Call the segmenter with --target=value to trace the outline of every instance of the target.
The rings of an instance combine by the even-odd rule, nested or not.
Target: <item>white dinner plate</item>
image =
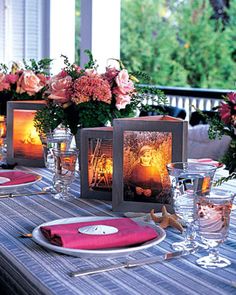
[[[163,229],[155,225],[148,224],[143,222],[139,222],[135,221],[136,222],[143,225],[149,226],[155,229],[158,235],[155,239],[149,241],[137,246],[132,246],[119,248],[115,248],[94,250],[75,249],[67,248],[56,246],[52,244],[45,238],[41,232],[40,227],[45,226],[59,224],[63,224],[81,222],[85,222],[102,220],[109,219],[115,219],[118,217],[72,217],[74,218],[69,218],[56,220],[42,224],[34,229],[32,233],[32,237],[35,242],[44,247],[53,251],[77,257],[88,258],[95,258],[93,257],[102,258],[110,258],[127,256],[137,251],[143,250],[158,244],[165,239],[166,234]]]
[[[32,175],[34,175],[36,179],[33,181],[28,182],[19,184],[10,185],[6,185],[2,184],[0,187],[0,194],[14,192],[19,189],[21,189],[30,186],[35,183],[41,180],[42,178],[43,177],[35,173],[31,173],[19,170],[3,170],[1,171],[0,172],[0,176],[1,178],[1,174],[7,172],[23,172]]]

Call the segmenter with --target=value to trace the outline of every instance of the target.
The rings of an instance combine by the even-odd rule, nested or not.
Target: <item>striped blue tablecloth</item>
[[[119,262],[123,259],[84,259],[68,256],[47,250],[38,245],[31,239],[19,238],[18,232],[31,232],[37,226],[47,221],[63,218],[81,216],[123,216],[112,211],[110,201],[104,201],[79,199],[79,180],[72,185],[74,195],[78,198],[68,202],[56,200],[51,196],[47,195],[42,196],[20,197],[9,199],[0,199],[0,283],[6,283],[11,290],[10,294],[54,294],[58,295],[85,294],[117,294],[122,295],[129,294],[205,294],[209,295],[236,294],[236,210],[232,212],[230,231],[228,239],[220,248],[221,254],[229,258],[232,262],[231,266],[223,269],[211,270],[202,269],[195,264],[195,260],[206,253],[199,253],[176,259],[164,263],[160,263],[129,269],[124,269],[78,278],[71,278],[68,273],[75,270],[108,265]],[[166,229],[166,239],[158,245],[134,254],[131,258],[138,258],[151,257],[171,250],[171,244],[176,241],[181,240],[180,234],[173,229]],[[51,174],[47,169],[37,168],[32,169],[23,167],[23,170],[37,172],[43,176],[42,181],[32,186],[31,190],[38,190],[47,185],[51,182]],[[232,181],[224,185],[224,187],[235,191],[236,187],[236,181]]]

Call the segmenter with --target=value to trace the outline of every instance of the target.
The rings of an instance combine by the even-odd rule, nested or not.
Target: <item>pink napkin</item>
[[[33,181],[37,179],[37,175],[27,173],[19,171],[11,171],[9,172],[1,172],[0,175],[1,177],[5,177],[10,179],[10,181],[0,184],[0,186],[8,186],[12,185],[21,184]]]
[[[44,226],[40,227],[41,231],[46,238],[53,244],[59,246],[76,249],[103,249],[121,247],[130,246],[146,242],[155,238],[158,236],[157,232],[152,228],[148,226],[143,226],[138,224],[132,220],[128,218],[116,218],[118,219],[98,220],[99,221],[82,222],[67,224],[61,224],[48,226]],[[85,226],[89,226],[90,225],[106,225],[116,227],[119,232],[107,235],[91,235],[79,233],[78,229]]]
[[[199,159],[191,159],[191,162],[195,162],[208,164],[216,166],[218,168],[222,166],[222,163],[219,162],[211,159],[209,158],[203,158]]]

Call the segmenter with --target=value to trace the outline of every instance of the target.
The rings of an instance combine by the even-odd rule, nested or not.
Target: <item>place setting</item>
[[[217,247],[224,242],[228,234],[231,209],[235,193],[211,187],[216,169],[215,165],[208,165],[200,163],[184,162],[177,162],[166,165],[170,177],[172,190],[174,213],[169,213],[164,205],[161,212],[157,213],[152,209],[149,213],[127,212],[122,215],[125,217],[112,217],[98,216],[65,218],[47,222],[35,227],[30,236],[37,244],[51,251],[84,259],[105,259],[124,258],[126,262],[104,268],[98,268],[68,273],[73,277],[82,276],[122,268],[129,268],[142,265],[162,262],[174,258],[178,258],[197,253],[202,255],[195,263],[201,267],[210,269],[221,268],[230,265],[230,261],[218,255]],[[161,255],[157,255],[147,260],[129,259],[129,256],[157,245],[164,241],[169,230],[183,234],[184,239],[171,245],[173,250]],[[204,251],[209,251],[209,256],[202,256]]]
[[[23,195],[23,190],[26,188],[30,187],[34,184],[40,181],[41,181],[42,177],[38,174],[34,173],[31,173],[20,170],[16,169],[18,170],[1,170],[0,173],[0,198],[9,196],[9,197],[14,194],[18,194],[20,191]]]

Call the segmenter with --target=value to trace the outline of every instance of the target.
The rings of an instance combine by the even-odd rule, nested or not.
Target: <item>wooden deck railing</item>
[[[163,91],[167,96],[169,101],[169,105],[179,107],[185,109],[187,114],[186,119],[188,120],[190,117],[192,112],[197,108],[201,110],[210,110],[214,107],[217,106],[226,94],[234,90],[229,90],[223,89],[225,90],[212,89],[192,88],[172,87],[168,87],[152,85],[149,85],[149,87],[154,87],[159,89]]]

